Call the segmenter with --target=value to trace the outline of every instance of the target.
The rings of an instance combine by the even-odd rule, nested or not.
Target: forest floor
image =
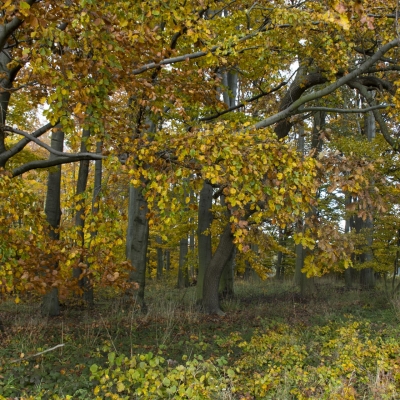
[[[16,305],[11,301],[0,304],[0,318],[6,330],[0,334],[0,399],[87,399],[94,398],[161,399],[165,398],[212,399],[303,399],[312,398],[335,399],[400,399],[400,298],[389,296],[382,286],[370,291],[357,289],[345,290],[341,282],[324,279],[317,283],[317,292],[303,299],[291,283],[236,281],[235,286],[236,297],[222,302],[226,317],[208,316],[197,311],[195,303],[195,288],[174,289],[169,282],[150,282],[146,290],[148,312],[144,315],[134,306],[107,292],[98,293],[95,308],[82,309],[74,304],[64,305],[61,317],[43,318],[40,314],[40,304],[31,299]],[[36,355],[58,345],[63,345],[51,351]]]

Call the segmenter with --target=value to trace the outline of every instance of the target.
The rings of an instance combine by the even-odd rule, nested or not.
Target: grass
[[[227,316],[221,317],[204,315],[196,311],[195,288],[175,289],[165,282],[150,282],[147,289],[148,314],[144,315],[133,305],[110,293],[98,293],[96,306],[91,310],[65,306],[60,317],[49,319],[41,317],[39,303],[31,300],[18,306],[10,301],[0,304],[0,317],[6,329],[0,338],[0,398],[51,399],[61,398],[86,399],[95,398],[94,392],[101,378],[90,379],[92,364],[108,369],[110,365],[109,353],[124,354],[129,359],[151,353],[165,361],[166,368],[160,372],[169,381],[176,365],[189,361],[194,362],[199,374],[207,374],[200,367],[203,361],[197,361],[197,356],[216,365],[217,369],[210,372],[224,383],[220,393],[198,398],[240,399],[271,398],[283,399],[320,398],[360,398],[372,399],[391,398],[392,388],[400,383],[400,373],[384,366],[358,370],[357,364],[348,374],[346,364],[357,358],[362,365],[370,356],[362,341],[367,336],[379,347],[382,340],[399,340],[400,302],[398,298],[388,299],[383,290],[365,291],[357,290],[345,291],[340,282],[323,279],[318,282],[316,294],[302,299],[291,283],[279,283],[273,280],[248,282],[240,280],[235,283],[236,297],[223,303]],[[359,353],[349,354],[353,349],[340,339],[339,330],[352,343],[359,343]],[[386,351],[396,365],[400,359],[395,349],[384,342]],[[62,343],[63,347],[35,357],[25,358]],[[327,342],[337,349],[328,356],[323,356]],[[331,384],[330,395],[325,394],[319,375],[324,376],[324,385]],[[332,363],[331,373],[324,362],[324,358],[330,357]],[[354,321],[364,324],[368,328],[353,328]],[[259,352],[270,355],[268,359],[259,359]],[[149,359],[147,368],[153,368],[156,362]],[[276,346],[276,352],[270,353],[270,346]],[[180,398],[174,393],[168,398]],[[300,375],[303,383],[296,381]],[[329,378],[332,371],[337,375]],[[115,394],[117,390],[106,389]],[[254,351],[254,357],[248,357]],[[144,395],[136,398],[148,398]]]

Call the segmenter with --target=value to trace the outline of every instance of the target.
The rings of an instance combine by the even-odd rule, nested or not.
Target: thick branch
[[[47,168],[55,166],[83,160],[95,160],[101,158],[94,158],[95,154],[84,154],[78,157],[72,159],[69,157],[59,157],[55,159],[39,160],[29,162],[13,169],[12,172],[12,176],[15,177],[21,175],[26,172],[36,169]],[[105,156],[100,156],[103,157]]]
[[[259,122],[249,129],[258,129],[267,127],[272,125],[289,117],[295,113],[301,105],[325,96],[333,92],[342,86],[353,80],[365,72],[386,53],[393,48],[399,45],[399,38],[397,38],[383,46],[372,56],[351,72],[320,90],[315,91],[302,96],[291,104],[284,110],[264,120]],[[288,132],[283,136],[277,135],[280,137],[286,136]]]
[[[18,28],[24,21],[17,17],[14,17],[11,21],[5,24],[1,25],[0,26],[0,50],[1,52],[6,44],[6,43],[9,38]],[[25,2],[31,5],[36,1],[34,0],[26,0]]]
[[[92,156],[92,160],[100,159],[104,159],[105,157],[95,153],[86,152],[74,153],[67,153],[58,151],[54,149],[50,146],[41,141],[32,135],[18,129],[10,127],[5,127],[5,130],[11,132],[19,134],[25,136],[26,138],[44,148],[54,155],[62,157],[68,157],[71,159],[79,158],[80,160],[82,156]]]
[[[26,145],[32,141],[32,140],[25,137],[26,138],[22,139],[17,143],[10,149],[1,154],[0,155],[0,165],[4,165],[9,159],[21,151]],[[32,133],[30,136],[35,138],[39,137],[50,130],[50,129],[54,128],[55,125],[48,123]],[[7,127],[4,127],[4,131],[7,131]]]
[[[391,137],[390,133],[386,124],[381,114],[378,110],[374,109],[373,112],[375,120],[378,122],[381,132],[387,142],[394,150],[399,151],[399,143]],[[361,84],[357,82],[352,82],[349,86],[357,89],[361,95],[365,98],[367,102],[371,107],[375,106],[376,102],[373,97],[369,92],[367,88]]]
[[[395,107],[395,105],[393,104],[383,104],[381,105],[375,105],[370,107],[358,109],[345,109],[339,108],[319,107],[315,107],[299,108],[297,112],[296,113],[300,114],[304,112],[308,112],[321,111],[329,113],[338,113],[342,114],[357,113],[367,113],[367,112],[379,109],[384,109],[390,107]]]

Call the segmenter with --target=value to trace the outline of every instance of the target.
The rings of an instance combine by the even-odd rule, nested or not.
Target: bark
[[[228,72],[224,72],[222,75],[223,83],[227,88],[227,90],[223,92],[223,96],[224,102],[227,105],[228,109],[234,106],[235,108],[238,89],[238,74],[235,72],[230,71]]]
[[[168,273],[170,270],[170,250],[166,250],[165,253],[165,268]]]
[[[310,293],[314,291],[314,278],[308,278],[306,274],[302,272],[304,265],[304,261],[307,254],[308,249],[303,247],[300,243],[296,247],[296,255],[295,274],[294,278],[295,282],[300,288],[300,292],[301,296],[305,296]],[[298,152],[304,155],[305,151],[304,127],[300,125],[298,135],[299,133],[298,142]],[[304,231],[306,227],[304,226],[304,222],[300,220],[299,224],[298,229]],[[314,121],[314,126],[316,125]]]
[[[126,255],[128,260],[130,260],[134,269],[130,274],[130,281],[138,283],[138,288],[133,291],[136,300],[144,313],[147,309],[144,299],[147,255],[149,232],[149,226],[147,218],[148,208],[147,202],[143,195],[141,188],[136,188],[131,184],[129,192],[128,228],[127,237],[127,244]]]
[[[372,262],[373,258],[372,248],[373,238],[373,233],[374,227],[372,218],[369,215],[366,220],[363,222],[363,226],[366,237],[366,245],[367,245],[365,253],[363,255],[363,261],[367,263]],[[361,270],[360,273],[360,283],[362,287],[370,289],[375,286],[375,281],[374,272],[373,268],[369,267]],[[365,125],[365,133],[367,137],[368,141],[372,141],[376,135],[376,130],[374,114],[370,112],[365,115],[364,127]],[[374,181],[371,181],[371,190],[374,185]]]
[[[205,271],[210,263],[212,256],[211,233],[205,234],[204,232],[211,227],[213,216],[211,211],[212,207],[213,193],[213,188],[209,183],[205,182],[200,193],[198,216],[198,250],[199,270],[197,280],[197,285],[196,292],[197,302],[201,302],[204,294],[203,288],[204,284]],[[218,293],[218,284],[217,286],[217,295]]]
[[[284,265],[284,261],[285,259],[284,254],[282,251],[278,251],[277,257],[276,270],[276,279],[280,281],[284,281],[284,274],[285,270]],[[285,229],[284,231],[279,230],[279,245],[281,246],[285,246],[286,242],[286,233]]]
[[[81,160],[79,164],[78,178],[77,183],[76,191],[76,195],[78,199],[76,203],[75,226],[77,231],[78,241],[78,246],[84,247],[84,238],[85,216],[85,201],[82,196],[86,190],[89,172],[89,160]],[[83,272],[82,268],[78,267],[73,269],[73,277],[77,280],[79,288],[82,290],[82,298],[85,290],[85,281],[88,280],[80,276]],[[90,135],[90,130],[84,130],[83,132],[81,146],[81,152],[86,152],[87,148],[86,143]],[[82,256],[81,260],[82,264],[84,260]]]
[[[92,216],[94,217],[98,214],[99,210],[100,197],[102,186],[102,160],[100,159],[95,161],[94,184],[92,200]],[[89,277],[84,277],[84,288],[83,299],[90,307],[94,305],[94,296],[92,283]],[[97,228],[90,232],[90,238],[91,242],[98,234]],[[101,154],[102,150],[102,142],[97,142],[96,149],[96,153]],[[90,263],[86,262],[88,270],[90,270]]]
[[[311,73],[306,76],[306,71],[304,66],[301,66],[298,71],[295,79],[286,93],[282,100],[280,104],[279,111],[283,111],[292,105],[295,101],[299,99],[305,91],[312,87],[316,85],[321,84],[326,82],[326,78],[319,72]],[[286,137],[293,126],[293,122],[291,122],[289,118],[281,120],[277,123],[274,130],[277,135],[279,139]]]
[[[46,200],[45,207],[45,212],[47,220],[49,224],[49,235],[52,240],[59,240],[59,229],[61,217],[60,195],[61,183],[61,166],[59,166],[49,172],[48,179]],[[60,309],[58,295],[58,289],[55,287],[50,290],[43,298],[42,305],[42,314],[49,316],[56,316],[60,314]],[[53,131],[51,141],[51,147],[59,151],[63,151],[64,132],[59,129]],[[57,156],[50,153],[50,159]],[[59,267],[57,263],[54,266],[55,269]]]
[[[161,247],[157,247],[157,279],[161,279],[163,274],[163,250]],[[162,245],[162,238],[159,236],[156,237],[156,242],[159,246]]]
[[[0,154],[6,153],[5,140],[6,135],[3,128],[6,124],[7,114],[11,93],[10,89],[12,88],[14,80],[20,68],[21,67],[17,67],[11,70],[7,69],[7,64],[11,61],[11,57],[9,52],[6,50],[0,51]],[[4,167],[6,162],[3,158],[0,162],[0,167]]]
[[[284,279],[284,268],[283,264],[284,256],[282,251],[278,251],[277,257],[276,270],[276,279],[280,281],[283,281]]]
[[[345,285],[347,289],[351,289],[351,288],[353,284],[353,279],[354,275],[352,267],[349,267],[345,270],[344,275],[345,281]],[[351,229],[351,219],[347,218],[345,222],[345,234],[349,233]],[[346,197],[345,201],[345,205],[347,205],[351,204],[352,198],[353,197],[347,194]]]
[[[234,274],[235,266],[236,248],[234,247],[230,256],[223,270],[220,281],[219,288],[219,292],[222,298],[234,298]]]
[[[222,234],[217,248],[211,260],[206,269],[204,277],[203,296],[202,302],[204,311],[209,314],[225,315],[225,314],[220,307],[218,291],[219,284],[222,272],[234,249],[233,236],[230,223],[227,223]]]
[[[197,266],[198,265],[195,265],[194,257],[195,245],[195,231],[191,230],[189,238],[190,261],[190,265],[189,269],[190,275],[190,280],[193,282],[196,278],[198,273]]]
[[[188,265],[187,261],[188,247],[188,239],[189,238],[185,237],[180,240],[180,251],[179,262],[178,279],[178,283],[177,285],[180,290],[189,286]]]

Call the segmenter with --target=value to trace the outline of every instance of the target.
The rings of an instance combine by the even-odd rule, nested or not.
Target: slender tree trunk
[[[351,289],[353,282],[353,280],[352,267],[348,267],[345,271],[344,273],[345,283],[347,289]],[[349,234],[351,227],[351,221],[350,217],[346,218],[345,225],[345,234]],[[346,196],[345,203],[346,206],[350,204],[351,204],[352,198],[351,196],[347,194]]]
[[[206,269],[204,277],[203,296],[202,304],[205,312],[211,314],[225,315],[225,314],[220,307],[218,291],[219,284],[222,272],[232,253],[234,248],[233,237],[231,230],[231,224],[228,222],[225,227],[223,232],[220,238],[218,246],[209,264]]]
[[[170,250],[166,250],[165,253],[165,267],[167,274],[170,270]]]
[[[400,229],[398,229],[397,232],[397,247],[395,259],[394,264],[393,276],[392,281],[392,295],[394,295],[396,289],[395,286],[396,277],[398,274],[399,265],[400,247]]]
[[[197,294],[197,302],[201,303],[203,297],[204,291],[203,289],[204,283],[205,270],[210,263],[212,256],[212,252],[211,233],[205,234],[205,231],[211,227],[213,216],[211,210],[212,208],[213,192],[212,186],[205,181],[200,195],[198,214],[198,249],[199,269],[197,281],[196,296]],[[217,286],[217,295],[218,293],[218,284]]]
[[[59,240],[60,237],[59,232],[61,217],[60,194],[61,186],[61,165],[55,167],[49,172],[48,179],[46,200],[45,207],[45,212],[47,220],[50,226],[49,233],[50,238],[54,240]],[[54,287],[43,297],[42,306],[42,314],[49,316],[56,316],[60,314],[60,309],[58,295],[58,289]],[[64,132],[59,129],[55,129],[52,134],[51,143],[51,147],[56,150],[62,152],[63,150]],[[50,159],[58,157],[53,154],[50,154]],[[58,268],[58,263],[55,263],[54,268]]]
[[[147,218],[148,208],[147,202],[143,195],[141,188],[136,188],[131,184],[129,194],[129,202],[127,242],[127,247],[126,254],[131,263],[134,268],[130,275],[130,280],[139,284],[135,294],[136,300],[142,309],[143,313],[147,311],[147,307],[144,300],[145,286],[147,255],[149,232],[149,226]]]
[[[75,226],[77,230],[78,242],[79,246],[83,249],[85,244],[84,241],[85,213],[85,199],[82,197],[86,190],[89,172],[89,160],[83,160],[79,162],[78,181],[77,179],[76,195],[78,199],[76,203]],[[77,280],[79,288],[82,290],[82,297],[84,297],[85,285],[85,279],[81,275],[83,271],[81,267],[73,268],[73,277]],[[90,135],[90,130],[84,130],[82,136],[81,148],[81,152],[87,152],[87,148],[86,143]],[[81,262],[84,262],[83,256],[81,256]]]
[[[100,197],[102,186],[102,171],[103,165],[101,159],[95,161],[94,184],[92,200],[92,216],[94,217],[98,214],[99,210]],[[89,277],[84,277],[84,301],[90,306],[94,306],[94,301],[93,286]],[[90,232],[90,240],[92,241],[96,237],[98,233],[96,224],[96,228]],[[101,154],[102,152],[102,142],[97,142],[96,147],[96,153]],[[87,261],[88,269],[90,269],[90,263]]]
[[[144,313],[147,312],[147,306],[144,299],[146,275],[147,257],[149,234],[149,226],[147,218],[148,208],[148,204],[145,198],[141,187],[137,188],[130,184],[129,194],[128,224],[126,246],[126,255],[128,260],[130,260],[134,269],[130,274],[130,281],[137,283],[138,288],[133,291],[137,302]],[[149,134],[153,134],[157,128],[150,118],[146,118],[146,130]]]
[[[163,274],[163,250],[161,247],[157,247],[157,279],[161,279]],[[156,242],[159,246],[162,245],[162,238],[159,236],[156,237]]]
[[[188,265],[187,261],[188,247],[188,239],[189,238],[185,237],[180,240],[180,255],[179,259],[178,282],[178,288],[181,289],[185,288],[189,286]]]
[[[282,251],[278,251],[277,257],[276,270],[276,279],[280,281],[284,281],[284,274],[285,270],[284,265],[284,254]],[[279,230],[279,245],[281,246],[285,246],[286,240],[286,232],[284,229],[283,231]]]
[[[304,262],[306,255],[307,249],[300,244],[296,245],[296,255],[295,274],[294,278],[295,282],[300,288],[300,293],[302,297],[314,291],[314,278],[308,278],[305,273],[301,272],[304,266]],[[305,151],[304,128],[303,126],[299,126],[298,149],[299,153],[304,155]],[[305,231],[304,221],[300,221],[298,229],[301,231]],[[319,143],[315,139],[314,144]],[[315,120],[314,122],[314,128],[316,125]],[[313,133],[313,137],[317,135]]]
[[[366,250],[362,256],[363,262],[368,263],[372,262],[373,258],[372,248],[373,238],[373,234],[374,226],[372,218],[369,215],[366,220],[361,222],[362,224],[366,238]],[[373,288],[375,286],[375,282],[374,271],[372,267],[368,267],[360,270],[360,283],[362,287],[369,289]],[[364,124],[365,128],[365,131],[368,141],[372,141],[375,137],[376,133],[375,119],[372,112],[368,112],[365,116]],[[374,186],[374,182],[372,181],[370,187]]]

